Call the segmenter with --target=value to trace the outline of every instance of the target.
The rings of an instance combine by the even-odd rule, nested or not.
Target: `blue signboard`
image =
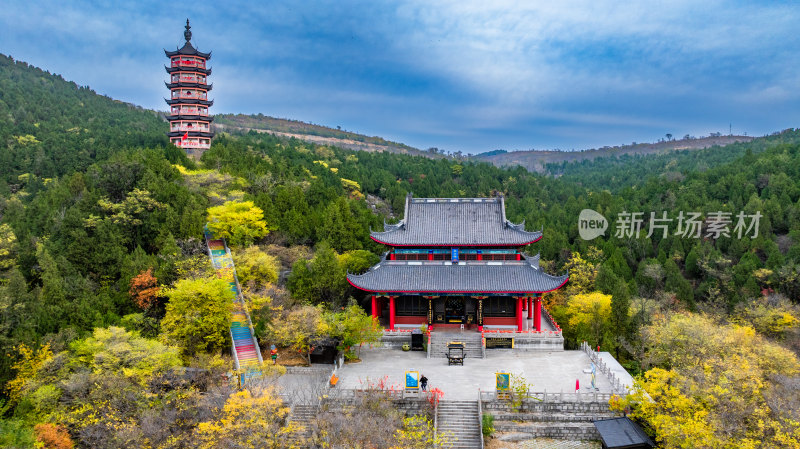
[[[419,380],[420,376],[418,371],[405,371],[405,389],[415,389],[419,388]]]
[[[459,260],[459,252],[458,248],[452,248],[451,251],[451,258],[452,262],[458,262]]]

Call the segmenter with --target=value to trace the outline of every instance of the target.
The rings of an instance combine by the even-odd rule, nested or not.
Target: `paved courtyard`
[[[580,381],[581,392],[590,393],[591,375],[583,372],[591,367],[589,358],[583,351],[561,351],[545,352],[487,349],[485,359],[466,358],[463,366],[448,366],[446,358],[426,358],[426,352],[405,352],[399,349],[379,348],[363,348],[361,354],[362,363],[347,364],[339,370],[339,388],[360,388],[370,381],[375,382],[387,376],[389,384],[402,389],[405,370],[418,370],[429,379],[429,387],[442,389],[445,400],[478,400],[480,390],[495,391],[495,372],[503,371],[524,376],[533,386],[534,391],[560,392],[571,393],[575,391],[576,380]],[[605,376],[597,372],[596,384],[600,393],[611,393],[611,385]]]

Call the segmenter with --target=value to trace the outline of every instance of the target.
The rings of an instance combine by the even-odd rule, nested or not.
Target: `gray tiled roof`
[[[412,198],[408,196],[406,203],[405,217],[399,224],[386,226],[384,232],[372,232],[370,237],[381,243],[396,246],[521,246],[537,241],[542,236],[542,232],[528,232],[524,230],[524,223],[514,224],[505,219],[505,215],[503,198],[469,198],[447,199]]]
[[[594,421],[595,426],[606,447],[610,449],[615,448],[653,448],[654,444],[641,428],[627,417],[616,418]]]
[[[499,293],[537,293],[551,291],[561,287],[568,279],[568,274],[560,276],[553,276],[545,273],[538,268],[538,256],[527,260],[498,262],[472,261],[453,264],[449,261],[418,262],[410,261],[390,261],[384,260],[362,275],[347,274],[348,281],[357,288],[368,291],[381,292],[415,293],[420,292]]]

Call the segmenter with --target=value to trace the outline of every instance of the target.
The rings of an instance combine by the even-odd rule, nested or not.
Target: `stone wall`
[[[496,431],[502,433],[502,439],[508,441],[519,441],[537,438],[548,438],[568,440],[597,440],[599,436],[593,424],[595,420],[611,418],[618,415],[611,411],[607,401],[542,402],[534,400],[525,400],[519,410],[514,410],[510,402],[492,400],[482,402],[483,414],[491,414],[494,418],[494,427]]]

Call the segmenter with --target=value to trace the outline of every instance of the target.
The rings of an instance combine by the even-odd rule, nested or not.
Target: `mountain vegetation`
[[[290,347],[307,355],[310,342],[322,337],[336,337],[350,358],[358,357],[357,346],[380,335],[363,312],[366,299],[346,283],[345,273],[366,271],[384,249],[369,238],[369,229],[381,229],[384,219],[365,198],[379,198],[401,217],[407,192],[423,198],[505,195],[508,219],[544,231],[544,238],[527,250],[540,253],[546,271],[571,273],[567,287],[543,298],[571,348],[584,341],[611,351],[639,378],[637,394],[619,400],[665,447],[798,447],[798,355],[800,345],[800,131],[794,130],[725,147],[647,156],[612,157],[549,166],[559,177],[537,174],[520,167],[501,168],[482,162],[375,152],[359,152],[248,130],[220,134],[198,162],[166,143],[166,125],[152,112],[113,100],[4,55],[0,59],[0,269],[0,363],[0,444],[13,447],[203,447],[226,446],[293,447],[297,439],[256,440],[252,429],[270,429],[273,435],[296,435],[274,390],[266,387],[248,396],[240,393],[224,377],[232,362],[219,351],[229,344],[227,290],[211,281],[202,232],[210,217],[229,238],[259,341]],[[389,416],[397,438],[374,446],[424,444],[430,425]],[[604,235],[589,241],[580,238],[578,218],[583,209],[594,209],[610,222]],[[265,411],[260,420],[243,427],[237,420],[247,408]]]

